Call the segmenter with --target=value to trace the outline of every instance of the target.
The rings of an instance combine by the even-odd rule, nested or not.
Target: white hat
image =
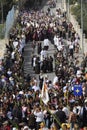
[[[2,124],[5,125],[9,124],[8,123],[8,121],[6,121]]]
[[[23,95],[25,93],[23,91],[19,91],[19,94]]]
[[[28,126],[24,126],[23,130],[27,130],[25,129],[29,130],[29,127]]]
[[[87,103],[87,99],[86,98],[84,102]]]
[[[17,130],[14,126],[12,130]]]
[[[10,81],[14,80],[13,77],[10,77],[9,79]]]

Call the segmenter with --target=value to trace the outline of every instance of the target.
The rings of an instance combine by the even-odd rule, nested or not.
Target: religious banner
[[[82,85],[74,85],[74,96],[81,96],[82,94]]]
[[[49,100],[49,98],[48,89],[46,83],[43,83],[43,85],[41,93],[41,98],[45,105],[46,103],[46,106]]]

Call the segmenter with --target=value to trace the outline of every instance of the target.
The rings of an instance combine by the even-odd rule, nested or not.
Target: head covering
[[[87,97],[84,102],[87,103]]]
[[[2,124],[5,125],[9,124],[8,123],[8,121],[6,121]]]
[[[12,129],[13,130],[17,130],[14,126]]]
[[[43,127],[46,125],[44,124],[46,123],[42,122],[41,121],[40,126],[44,126]]]
[[[62,123],[61,127],[62,129],[65,125],[67,128],[70,128],[70,124],[68,123]]]
[[[67,123],[67,128],[70,128],[70,125],[71,124]]]
[[[27,130],[25,129],[29,130],[29,127],[28,126],[24,126],[23,130]]]

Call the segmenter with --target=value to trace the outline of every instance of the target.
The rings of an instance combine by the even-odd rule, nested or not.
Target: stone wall
[[[83,34],[83,39],[82,36],[82,28],[81,30],[80,26],[76,20],[74,15],[71,14],[70,9],[69,10],[67,9],[66,0],[62,0],[63,2],[63,7],[65,11],[70,11],[68,12],[69,14],[69,21],[71,21],[77,33],[79,34],[80,38],[80,46],[84,53],[87,53],[87,48],[86,50],[87,46],[87,39],[85,38],[85,34]]]
[[[75,18],[75,16],[70,13],[70,18],[69,19],[72,23],[77,33],[79,34],[80,38],[80,44],[81,50],[82,48],[85,54],[87,51],[86,47],[87,49],[87,39],[85,38],[85,34],[83,34],[83,40],[82,37],[82,29],[81,29],[79,24],[78,23]]]

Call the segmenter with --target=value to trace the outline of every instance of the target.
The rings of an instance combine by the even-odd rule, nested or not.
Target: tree
[[[72,5],[71,10],[72,14],[75,15],[76,19],[81,27],[81,0],[78,0],[78,4],[77,5],[73,4],[75,5]],[[82,8],[83,12],[83,31],[86,35],[87,38],[87,1],[83,0],[84,1],[83,4],[83,10]]]
[[[4,11],[3,7],[6,1],[7,0],[0,0],[1,10],[1,21],[3,24],[4,20]]]
[[[5,20],[9,10],[11,9],[13,5],[13,1],[11,0],[0,0],[1,9],[0,12],[0,16],[2,17],[2,21],[4,21]]]

